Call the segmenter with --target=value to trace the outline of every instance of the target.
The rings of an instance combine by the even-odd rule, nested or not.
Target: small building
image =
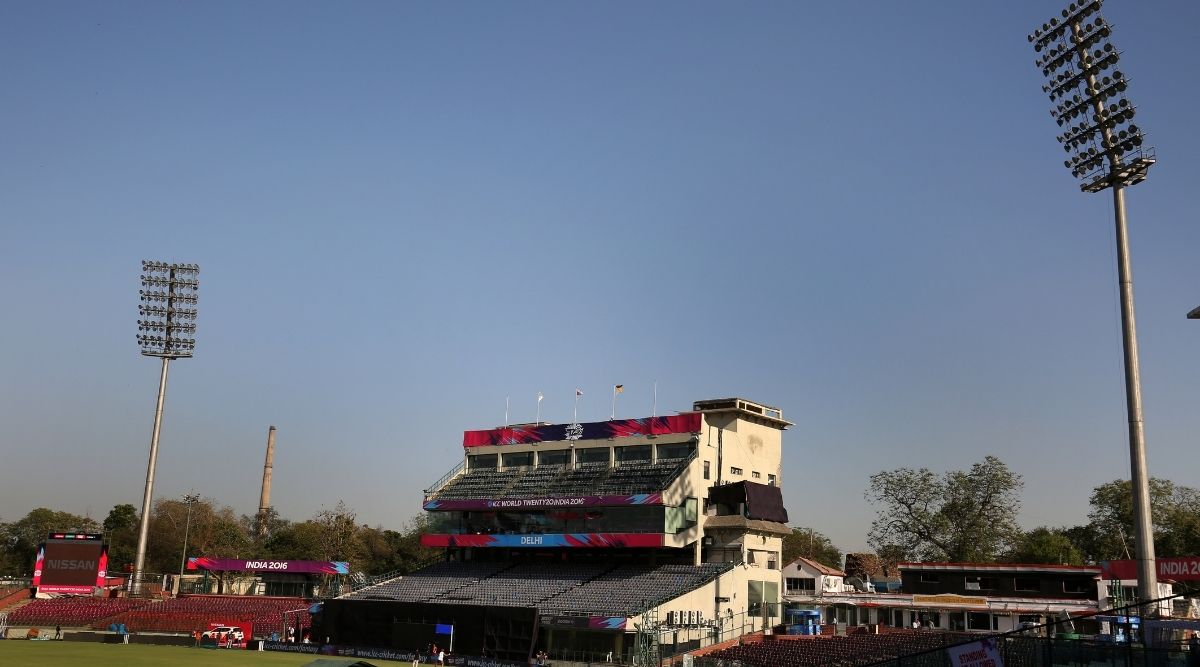
[[[823,572],[819,564],[795,562],[784,568],[785,600],[791,608],[823,608],[825,624],[870,625],[931,628],[958,631],[996,632],[1018,629],[1022,623],[1041,623],[1094,613],[1107,607],[1107,588],[1101,585],[1100,567],[1041,564],[967,563],[899,563],[900,592],[864,591],[848,584],[839,571]]]
[[[802,557],[798,557],[783,567],[783,575],[785,587],[785,594],[797,596],[808,595],[818,598],[822,593],[842,593],[845,589],[845,572],[825,565],[816,561]]]

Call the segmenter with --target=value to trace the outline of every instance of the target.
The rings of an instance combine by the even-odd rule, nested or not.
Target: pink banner
[[[1157,577],[1181,581],[1194,580],[1200,580],[1200,557],[1196,556],[1189,557],[1157,558],[1156,563]],[[1102,577],[1106,579],[1138,579],[1136,560],[1114,560],[1101,563]]]
[[[421,536],[421,545],[429,547],[514,547],[537,548],[603,548],[662,547],[664,542],[662,534],[652,533],[567,533],[565,534],[541,534],[527,535],[505,534],[496,535],[482,534],[429,534]]]
[[[698,413],[683,413],[678,415],[573,424],[530,425],[464,432],[464,447],[523,444],[562,441],[589,440],[681,433],[699,433],[702,415]]]
[[[192,570],[202,569],[212,571],[241,571],[280,572],[318,574],[349,574],[348,562],[336,562],[293,560],[239,559],[219,559],[200,557],[188,558],[187,569]]]

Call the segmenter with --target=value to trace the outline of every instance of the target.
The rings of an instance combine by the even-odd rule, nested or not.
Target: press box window
[[[560,465],[565,465],[569,463],[570,454],[568,450],[548,450],[544,451],[540,451],[538,457],[538,464],[547,466]]]
[[[1014,590],[1024,592],[1040,592],[1040,583],[1038,579],[1032,578],[1016,578],[1014,582]]]
[[[920,575],[919,580],[922,583],[931,583],[933,584],[940,583],[940,576],[937,574],[926,574],[924,573]]]
[[[710,461],[703,461],[703,479],[708,480],[710,479]]]
[[[994,577],[972,576],[966,576],[964,589],[970,591],[995,590],[996,584]]]
[[[743,469],[739,467],[731,467],[730,472],[734,475],[739,475],[739,476],[743,474]]]
[[[485,469],[493,469],[497,467],[497,460],[498,458],[496,454],[488,454],[486,455],[472,455],[468,456],[468,467],[470,470]]]
[[[776,476],[775,474],[768,474],[768,485],[773,486],[775,486],[777,481]]]
[[[505,468],[514,467],[527,467],[533,465],[533,452],[521,452],[517,453],[504,453],[502,460]]]
[[[1075,594],[1090,593],[1090,582],[1084,581],[1075,581],[1069,580],[1063,582],[1063,589],[1064,593],[1073,593]]]
[[[578,462],[587,464],[594,463],[599,463],[608,464],[610,459],[609,456],[609,449],[606,447],[597,447],[595,448],[578,448],[576,451],[576,458]]]
[[[761,478],[761,473],[757,471],[752,471],[751,475],[753,479],[757,479]]]

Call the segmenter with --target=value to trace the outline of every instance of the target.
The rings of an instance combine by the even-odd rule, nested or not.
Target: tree
[[[361,546],[357,538],[356,512],[339,499],[334,508],[321,510],[311,520],[322,528],[319,538],[323,556],[322,560],[335,561],[350,561],[357,560]]]
[[[130,504],[118,504],[112,508],[103,523],[103,527],[109,550],[109,571],[120,571],[127,564],[132,564],[135,558],[139,524],[139,516],[135,507]]]
[[[1020,508],[1019,492],[1023,486],[1023,480],[996,457],[988,456],[968,471],[949,471],[940,476],[925,468],[917,470],[905,468],[877,473],[870,478],[870,486],[864,497],[877,507],[877,519],[872,523],[869,543],[878,551],[901,552],[924,560],[966,562],[991,562],[1022,534],[1015,520]]]
[[[810,528],[792,527],[792,532],[783,538],[783,563],[789,563],[798,557],[803,557],[837,569],[842,567],[843,554],[826,536]]]
[[[1007,561],[1017,563],[1027,563],[1081,565],[1085,562],[1083,553],[1072,541],[1068,528],[1058,528],[1038,527],[1021,535],[1005,557]]]
[[[57,531],[76,532],[98,532],[100,526],[92,519],[65,512],[42,508],[36,508],[21,519],[4,525],[4,531],[0,538],[6,554],[3,564],[6,569],[5,574],[20,576],[31,576],[36,558],[36,550],[38,545],[45,541],[49,533]]]
[[[1200,492],[1192,488],[1175,484],[1168,480],[1152,478],[1149,483],[1151,509],[1156,556],[1163,557],[1191,555],[1200,551]],[[1115,480],[1095,488],[1090,498],[1089,527],[1094,539],[1095,560],[1128,559],[1135,557],[1135,543],[1132,486],[1130,480]]]

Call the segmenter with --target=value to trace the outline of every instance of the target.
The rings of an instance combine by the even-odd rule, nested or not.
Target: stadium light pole
[[[187,517],[185,523],[185,532],[184,534],[179,579],[181,583],[186,561],[187,542],[190,529],[190,520],[192,512],[193,504],[200,499],[199,494],[192,494],[184,495],[184,500],[187,505]]]
[[[1156,159],[1152,148],[1143,148],[1144,134],[1132,121],[1136,109],[1124,96],[1128,79],[1115,68],[1120,54],[1110,40],[1111,28],[1100,14],[1101,0],[1080,0],[1071,4],[1027,37],[1039,55],[1036,64],[1048,81],[1042,88],[1056,105],[1050,114],[1065,131],[1056,138],[1070,157],[1063,163],[1080,182],[1081,191],[1095,193],[1112,188],[1114,205],[1123,348],[1139,592],[1144,601],[1158,596],[1143,418],[1132,278],[1124,190],[1144,180]]]
[[[172,264],[147,260],[142,262],[142,269],[137,339],[143,355],[161,358],[161,368],[143,500],[134,570],[130,590],[131,594],[140,594],[142,587],[155,469],[169,364],[172,359],[190,358],[194,352],[197,310],[198,277],[199,267],[194,264]]]

